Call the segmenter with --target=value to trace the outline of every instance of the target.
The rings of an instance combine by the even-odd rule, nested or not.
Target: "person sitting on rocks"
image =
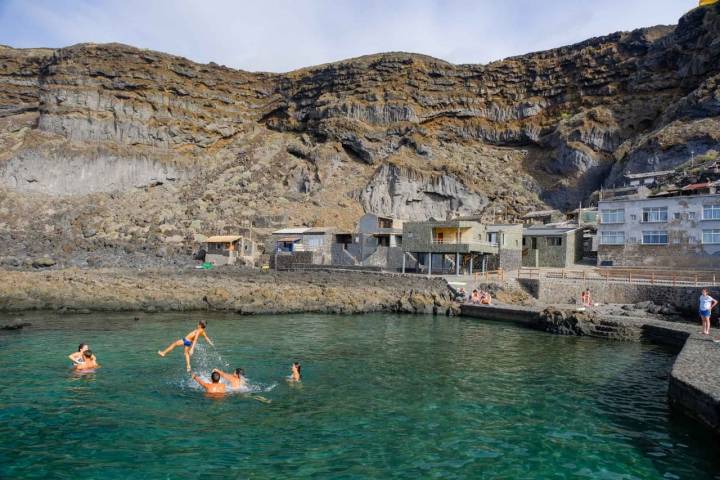
[[[481,297],[477,289],[473,289],[471,296],[471,303],[474,304],[480,304]]]
[[[490,293],[485,291],[481,291],[480,296],[480,304],[487,305],[491,305],[492,299],[491,295]]]
[[[92,351],[87,349],[82,352],[84,358],[83,362],[75,364],[74,369],[76,371],[81,372],[93,370],[99,368],[100,366],[97,362],[95,357]]]
[[[464,288],[461,287],[458,291],[457,294],[457,300],[464,303],[467,299],[467,294]]]
[[[222,383],[220,381],[221,376],[217,371],[213,371],[211,375],[211,383],[203,381],[203,380],[193,373],[191,374],[191,378],[196,382],[202,387],[203,387],[208,394],[215,395],[224,395],[226,392],[226,386]]]
[[[230,384],[231,388],[236,390],[241,389],[247,389],[247,386],[244,369],[240,368],[236,368],[234,374],[230,374],[222,371],[218,369],[213,369],[211,373],[217,373],[225,380]]]

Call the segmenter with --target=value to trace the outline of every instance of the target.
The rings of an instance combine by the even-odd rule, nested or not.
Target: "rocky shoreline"
[[[318,312],[323,313],[341,313],[392,312],[452,315],[458,312],[444,280],[404,275],[383,275],[365,272],[312,271],[304,272],[262,272],[250,269],[215,270],[175,269],[72,269],[37,271],[18,271],[0,270],[0,311],[47,310],[72,313],[88,313],[94,311],[132,311],[155,312],[182,311],[221,311],[241,314]]]

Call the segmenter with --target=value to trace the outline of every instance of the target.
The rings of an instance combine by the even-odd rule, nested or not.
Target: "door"
[[[442,244],[443,242],[443,232],[438,232],[437,235],[436,242]]]

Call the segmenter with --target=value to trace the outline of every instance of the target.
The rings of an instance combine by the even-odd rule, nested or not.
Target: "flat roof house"
[[[534,226],[523,229],[523,235],[522,266],[527,267],[541,267],[568,268],[582,260],[584,250],[583,245],[584,239],[583,230],[577,226]]]
[[[554,223],[559,222],[564,220],[564,216],[562,212],[558,210],[550,210],[532,211],[527,213],[521,217],[522,222],[527,225],[542,224]]]
[[[521,257],[522,225],[500,224],[483,224],[477,218],[468,217],[444,221],[406,222],[403,226],[403,250],[415,265],[415,270],[422,273],[455,274],[465,274],[501,268],[505,270],[515,270],[520,267]]]
[[[208,237],[204,242],[206,246],[206,250],[205,261],[217,266],[226,265],[233,265],[241,258],[253,258],[257,253],[257,247],[255,242],[240,235],[220,235]]]
[[[598,250],[598,264],[602,266],[648,266],[674,268],[705,269],[720,267],[720,194],[687,195],[687,191],[676,196],[659,196],[642,199],[620,199],[599,201],[600,222],[598,228],[599,243]]]
[[[355,232],[337,232],[332,247],[332,263],[336,265],[369,266],[392,270],[400,270],[402,262],[402,226],[405,221],[370,213],[364,215],[359,219]]]
[[[337,229],[333,227],[290,227],[273,232],[268,242],[266,251],[271,252],[270,259],[271,267],[275,268],[276,264],[282,263],[282,266],[289,266],[293,264],[310,264],[323,265],[331,263],[331,246]]]

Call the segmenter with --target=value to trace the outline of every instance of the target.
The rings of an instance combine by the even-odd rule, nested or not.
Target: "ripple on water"
[[[206,397],[185,371],[181,348],[161,359],[155,352],[196,324],[197,315],[148,315],[135,322],[121,315],[44,317],[31,318],[32,327],[17,334],[0,334],[0,364],[4,373],[0,385],[0,478],[45,478],[78,476],[112,478],[180,478],[202,466],[206,478],[584,478],[640,479],[651,478],[718,478],[717,445],[696,425],[668,413],[666,375],[673,360],[672,352],[651,346],[552,336],[504,325],[458,319],[385,315],[341,316],[300,315],[246,317],[211,315],[208,332],[217,347],[199,343],[192,361],[194,371],[207,379],[213,367],[229,371],[242,366],[249,377],[249,390],[220,400]],[[78,377],[68,372],[66,356],[80,340],[90,343],[103,367],[95,373]],[[304,382],[294,385],[285,381],[292,360],[303,362]],[[273,403],[251,401],[259,394]]]

